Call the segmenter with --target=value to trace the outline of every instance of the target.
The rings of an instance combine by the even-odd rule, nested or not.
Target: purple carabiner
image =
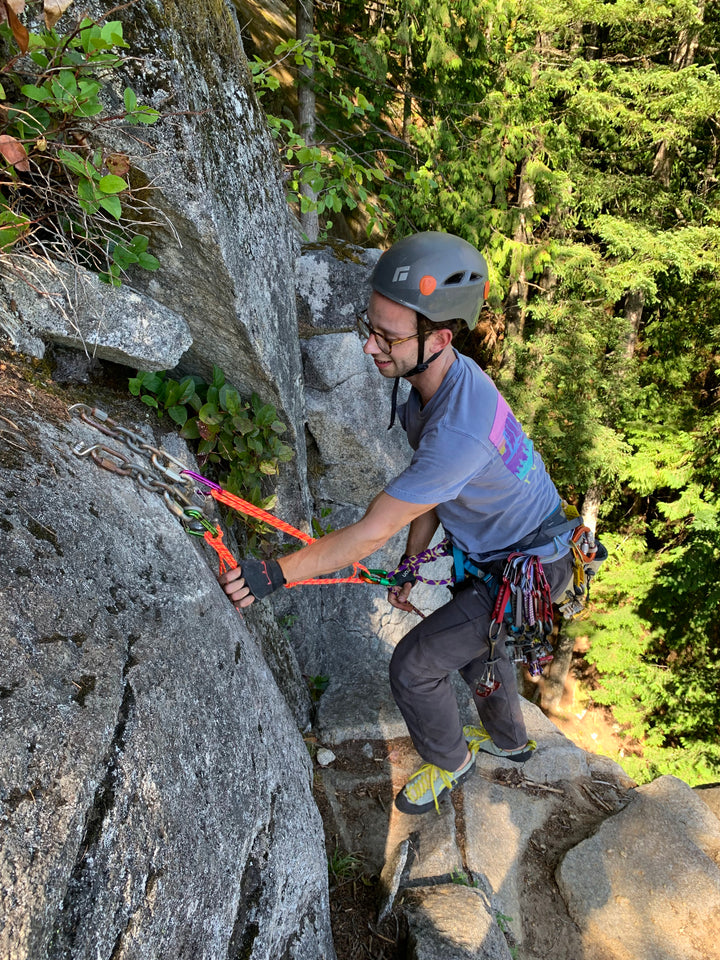
[[[186,475],[209,488],[217,491],[221,491],[222,487],[216,483],[205,478],[199,474],[189,470],[182,470],[180,474]]]

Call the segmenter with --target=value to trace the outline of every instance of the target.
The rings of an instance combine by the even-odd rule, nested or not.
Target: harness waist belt
[[[483,565],[489,567],[498,561],[498,553],[504,558],[513,553],[523,553],[529,550],[552,543],[555,538],[571,531],[582,523],[582,517],[566,518],[562,502],[553,512],[544,519],[540,526],[513,545],[501,551],[495,551],[486,558],[471,559],[453,544],[453,553],[456,583],[460,582],[464,577],[466,573],[484,579],[490,576],[489,569],[483,569]]]

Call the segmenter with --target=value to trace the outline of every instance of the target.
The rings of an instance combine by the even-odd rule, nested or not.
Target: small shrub
[[[149,237],[135,231],[138,205],[149,207],[130,183],[131,157],[97,146],[99,129],[106,123],[154,124],[160,115],[157,110],[139,103],[133,89],[124,89],[122,110],[110,116],[107,93],[125,57],[119,52],[127,47],[120,21],[96,22],[85,17],[68,33],[60,33],[52,26],[31,34],[10,9],[9,19],[0,25],[0,51],[3,60],[0,102],[5,122],[0,142],[0,257],[23,278],[33,277],[33,262],[63,261],[86,267],[98,273],[104,281],[117,286],[128,267],[135,264],[146,270],[156,270],[160,263],[148,250]]]
[[[276,495],[264,492],[267,479],[278,474],[280,464],[293,458],[292,448],[280,439],[287,426],[278,420],[275,406],[263,403],[255,392],[249,400],[243,399],[235,388],[227,384],[222,370],[215,365],[211,384],[196,376],[187,376],[178,381],[168,376],[166,372],[139,372],[129,382],[129,391],[161,416],[166,412],[180,428],[180,436],[197,443],[198,463],[211,465],[214,478],[227,490],[266,510],[271,510],[276,504]],[[267,531],[266,525],[248,524],[258,533]]]
[[[332,879],[336,881],[346,881],[357,877],[362,871],[362,861],[357,855],[343,851],[337,845],[328,859],[328,871]]]

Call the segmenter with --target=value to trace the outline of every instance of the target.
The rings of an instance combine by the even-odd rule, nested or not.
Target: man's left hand
[[[417,609],[407,600],[411,591],[415,581],[407,582],[400,586],[390,587],[388,591],[388,600],[391,605],[406,612],[413,612]]]

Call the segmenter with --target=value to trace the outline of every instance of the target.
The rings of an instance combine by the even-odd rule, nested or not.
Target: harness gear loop
[[[596,540],[592,531],[587,526],[581,525],[576,530],[570,544],[574,557],[572,589],[566,589],[563,601],[559,604],[559,608],[564,618],[569,620],[581,613],[589,601],[591,583],[599,568],[609,554],[601,542]]]

